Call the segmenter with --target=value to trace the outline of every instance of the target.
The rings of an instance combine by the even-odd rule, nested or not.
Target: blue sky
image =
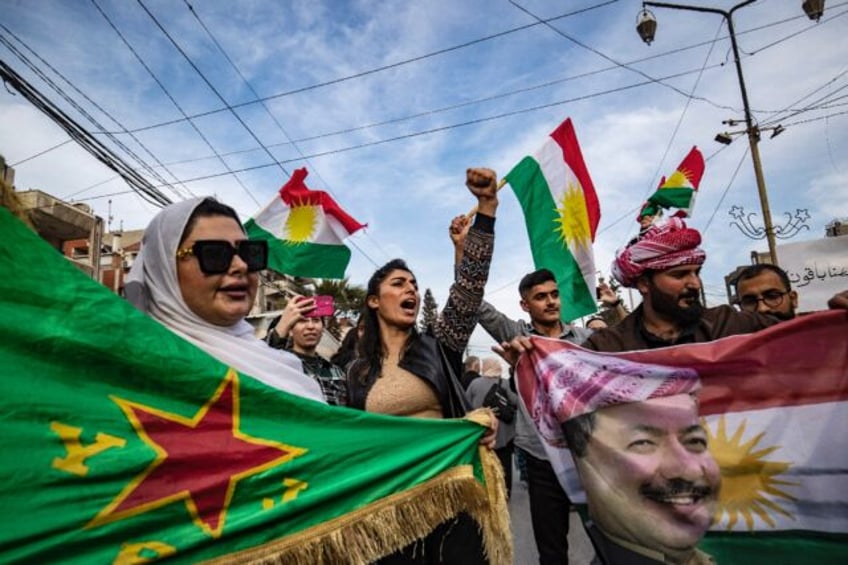
[[[90,131],[141,131],[114,135],[173,186],[160,188],[171,200],[210,193],[235,207],[246,220],[272,197],[294,168],[308,166],[310,188],[329,190],[347,211],[370,227],[351,238],[354,249],[348,273],[352,283],[363,284],[376,267],[395,257],[406,258],[419,280],[443,304],[452,275],[452,250],[446,232],[451,218],[474,205],[463,183],[466,166],[490,166],[502,176],[566,117],[572,118],[601,203],[602,217],[595,247],[597,269],[606,274],[615,250],[636,233],[635,212],[663,175],[670,174],[694,144],[709,158],[691,224],[702,230],[708,259],[703,272],[709,304],[725,302],[723,276],[766,244],[745,238],[729,221],[733,204],[761,215],[751,161],[743,135],[726,147],[713,142],[716,133],[730,129],[722,120],[743,118],[741,98],[726,28],[720,16],[655,8],[660,29],[652,46],[643,45],[634,28],[641,2],[628,0],[510,1],[190,1],[166,0],[2,1],[1,37],[27,56],[101,125],[93,125],[30,70],[6,45],[0,44],[0,58]],[[848,2],[830,2],[818,25],[806,19],[798,1],[761,0],[736,12],[735,22],[754,119],[765,126],[783,124],[786,132],[772,139],[766,131],[759,146],[775,223],[799,207],[810,211],[809,228],[791,241],[822,238],[825,223],[848,214],[848,40]],[[116,175],[72,142],[17,165],[17,189],[39,188],[58,197],[87,202],[105,219],[111,206],[113,228],[142,229],[158,209],[133,193]],[[520,276],[533,269],[523,218],[514,196],[507,187],[501,195],[494,260],[486,297],[512,317],[521,317],[516,288]],[[0,90],[0,151],[12,165],[68,140],[68,136],[20,95]],[[491,342],[477,331],[471,349],[483,353]],[[98,137],[133,166],[139,166],[103,134]],[[704,0],[703,5],[728,9],[734,2]],[[537,20],[573,13],[544,25]],[[141,170],[156,186],[163,182]]]

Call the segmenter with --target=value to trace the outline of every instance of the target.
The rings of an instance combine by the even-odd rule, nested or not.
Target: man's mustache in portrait
[[[693,503],[713,495],[716,490],[705,484],[697,484],[684,479],[677,478],[668,480],[665,484],[659,485],[649,484],[641,486],[639,491],[641,495],[659,502],[668,502],[672,499],[691,498]]]

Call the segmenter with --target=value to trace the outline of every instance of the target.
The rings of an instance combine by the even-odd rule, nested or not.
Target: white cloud
[[[383,71],[267,100],[266,105],[291,138],[296,139],[421,114],[416,118],[298,143],[299,153],[258,103],[235,110],[278,159],[288,160],[286,171],[308,164],[302,157],[443,127],[444,131],[309,159],[309,186],[330,190],[351,214],[370,225],[367,233],[354,236],[358,247],[348,273],[352,282],[364,284],[376,265],[398,255],[407,259],[421,282],[443,305],[452,274],[452,250],[445,232],[451,217],[469,210],[474,201],[463,187],[466,166],[494,166],[502,176],[522,156],[534,150],[561,120],[572,115],[601,203],[603,215],[596,247],[596,266],[605,273],[616,249],[635,232],[634,211],[661,176],[669,174],[693,144],[709,156],[721,147],[712,140],[727,118],[741,119],[740,89],[724,37],[708,56],[708,44],[632,65],[653,78],[728,62],[703,73],[692,100],[671,143],[672,133],[684,111],[687,98],[658,83],[597,96],[647,79],[631,70],[618,69],[565,80],[611,66],[611,62],[540,25]],[[236,3],[215,1],[191,4],[261,97],[285,93],[448,48],[534,22],[507,2],[374,2],[271,2],[256,0]],[[845,114],[810,123],[792,123],[845,110],[839,107],[789,117],[764,111],[806,107],[824,94],[844,95],[848,46],[843,40],[844,8],[829,8],[821,23],[812,27],[794,2],[761,2],[737,11],[735,22],[744,54],[743,65],[752,107],[761,122],[780,117],[787,131],[773,140],[766,131],[759,146],[774,215],[807,207],[812,227],[797,238],[820,238],[825,222],[848,213],[848,131]],[[2,23],[129,129],[182,117],[92,5],[51,2],[50,9],[32,10],[26,2],[7,2]],[[748,239],[729,224],[728,208],[734,203],[756,213],[760,207],[748,156],[723,201],[718,204],[744,152],[745,138],[739,139],[708,162],[692,224],[705,230],[705,246],[710,255],[704,273],[711,299],[720,300],[724,274],[766,245]],[[558,30],[622,63],[713,40],[721,22],[717,16],[654,9],[661,27],[650,48],[640,42],[633,28],[639,1],[620,2],[552,23]],[[97,1],[181,106],[190,114],[220,109],[221,103],[138,6],[114,0]],[[257,206],[188,123],[181,123],[140,132],[137,137],[164,163],[191,161],[167,166],[180,179],[219,175],[187,185],[196,194],[214,193],[248,217]],[[181,2],[149,0],[145,4],[231,105],[250,102],[252,95]],[[516,288],[519,277],[533,268],[520,209],[508,188],[499,209],[496,250],[487,297],[511,316],[521,317]],[[18,187],[36,186],[63,198],[115,175],[72,143],[17,167]],[[12,164],[67,139],[60,129],[18,97],[0,90],[0,150]],[[286,179],[262,150],[223,156],[232,169],[259,167],[238,176],[263,206]],[[255,141],[226,110],[193,120],[220,154],[257,147]],[[112,196],[112,215],[127,228],[142,228],[156,211],[133,194]],[[535,0],[520,4],[543,18],[579,8]],[[48,95],[58,97],[2,46],[0,57]],[[77,196],[90,197],[129,190],[115,179]],[[696,73],[665,81],[685,92],[692,90]],[[155,163],[134,140],[120,137],[150,164]],[[105,218],[108,197],[88,201]],[[118,127],[83,102],[109,129]],[[87,127],[91,126],[61,101],[61,106]],[[522,93],[475,102],[520,89]],[[785,19],[785,23],[747,32]]]

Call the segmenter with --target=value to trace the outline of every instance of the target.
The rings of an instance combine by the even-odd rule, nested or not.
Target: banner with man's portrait
[[[710,466],[697,451],[705,443],[720,475],[710,529],[699,545],[719,563],[843,563],[848,538],[848,414],[848,312],[828,311],[800,317],[750,335],[733,336],[712,342],[614,354],[597,354],[564,341],[533,337],[534,349],[518,364],[519,395],[531,416],[552,408],[540,402],[590,402],[605,389],[623,395],[608,372],[620,374],[630,371],[612,366],[631,363],[635,376],[654,366],[672,370],[695,370],[702,385],[696,396],[700,430],[680,432],[678,451],[680,474],[704,475],[692,483],[709,487]],[[631,498],[647,505],[641,515],[650,516],[651,504],[667,503],[667,514],[683,528],[710,496],[694,487],[672,494],[657,495],[646,485],[635,485],[640,495]],[[557,398],[539,375],[562,373],[560,360],[566,356],[585,359],[575,365],[595,368],[588,380],[596,385],[575,396]],[[569,449],[544,443],[572,501],[583,502],[587,500]],[[642,424],[644,435],[630,437],[620,446],[623,455],[638,454],[633,460],[644,461],[660,442],[650,437],[665,424]],[[598,410],[604,419],[597,418],[587,443],[591,446],[611,416],[621,432],[625,416],[615,407]],[[628,458],[602,455],[619,466],[628,464]],[[604,446],[608,452],[616,450],[615,437]],[[604,490],[627,488],[607,481]],[[658,407],[651,414],[656,420],[666,408]],[[593,472],[604,463],[601,457],[592,463]],[[586,356],[606,358],[602,365]],[[645,399],[664,395],[651,390]],[[636,388],[650,386],[637,380]]]

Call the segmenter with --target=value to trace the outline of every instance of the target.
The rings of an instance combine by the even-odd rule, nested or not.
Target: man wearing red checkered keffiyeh
[[[533,401],[533,420],[538,433],[553,446],[566,444],[574,456],[578,472],[589,501],[590,514],[596,522],[586,526],[597,552],[597,562],[607,565],[642,563],[710,563],[709,557],[691,550],[709,523],[709,495],[717,480],[715,462],[710,466],[708,452],[689,453],[687,460],[699,459],[705,472],[688,491],[675,490],[673,495],[652,486],[631,497],[638,474],[608,447],[610,434],[628,422],[640,429],[659,429],[666,425],[697,432],[697,404],[691,394],[699,386],[691,374],[666,367],[659,351],[656,358],[658,365],[624,366],[615,358],[573,351],[533,365],[535,388],[520,393]],[[676,217],[650,227],[643,235],[618,253],[611,272],[622,285],[638,290],[643,303],[616,325],[595,331],[582,345],[586,349],[604,352],[619,352],[660,348],[678,344],[710,342],[730,335],[751,333],[777,323],[779,319],[763,314],[738,311],[728,305],[706,308],[701,302],[701,267],[705,260],[700,234]],[[646,497],[686,507],[678,519],[664,521],[632,502]],[[499,351],[512,366],[520,354],[539,346],[526,337],[520,337],[499,346]],[[831,298],[829,308],[848,308],[848,290]],[[625,443],[625,451],[646,449],[639,440]]]
[[[689,227],[679,217],[672,217],[661,223],[651,226],[640,238],[618,252],[612,266],[612,274],[623,286],[636,289],[642,297],[642,304],[617,325],[594,333],[584,345],[599,351],[624,351],[662,347],[676,344],[710,341],[729,335],[753,332],[775,323],[775,319],[769,316],[740,312],[727,305],[707,309],[702,305],[700,271],[707,254],[700,248],[701,238],[699,231]]]
[[[647,270],[664,270],[672,267],[686,265],[702,265],[707,255],[698,246],[701,242],[701,236],[697,230],[687,227],[683,220],[676,217],[672,217],[663,223],[651,226],[640,238],[618,252],[612,267],[612,273],[619,282],[626,287],[635,288],[636,280]]]

